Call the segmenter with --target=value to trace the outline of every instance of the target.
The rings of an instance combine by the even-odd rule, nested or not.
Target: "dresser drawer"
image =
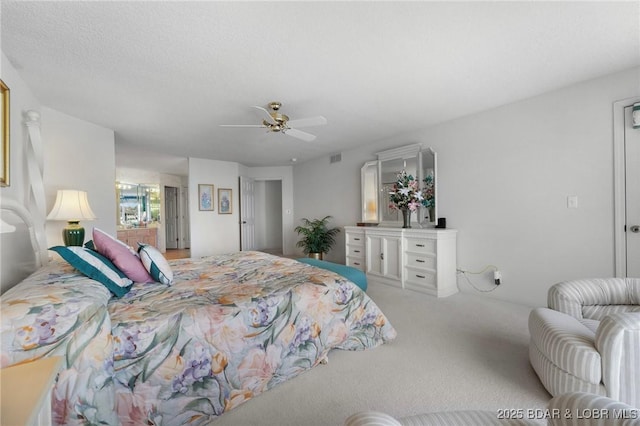
[[[352,246],[364,246],[364,240],[365,242],[364,233],[360,233],[348,232],[346,235],[346,244]]]
[[[356,257],[360,257],[364,258],[365,251],[364,246],[352,245],[347,245],[346,249],[347,255],[347,256]]]
[[[347,257],[346,260],[346,265],[349,266],[353,267],[362,271],[363,272],[365,272],[365,263],[364,258],[354,257]]]
[[[421,291],[423,290],[430,293],[437,291],[437,280],[436,273],[434,272],[411,268],[405,268],[404,272],[405,274],[404,278],[406,287],[415,290]]]
[[[435,255],[436,251],[436,240],[424,238],[420,239],[414,238],[405,238],[405,251],[414,253],[418,253],[431,254]]]
[[[421,269],[427,269],[435,272],[437,266],[435,256],[428,254],[423,254],[407,252],[405,255],[405,265],[403,266]]]

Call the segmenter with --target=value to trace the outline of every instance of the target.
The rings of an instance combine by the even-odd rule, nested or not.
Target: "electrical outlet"
[[[495,285],[500,285],[501,283],[501,273],[499,270],[495,270],[494,273],[494,281]]]

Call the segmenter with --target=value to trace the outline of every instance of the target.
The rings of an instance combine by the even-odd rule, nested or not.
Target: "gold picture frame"
[[[0,134],[1,140],[0,157],[0,186],[4,187],[9,186],[10,178],[9,170],[10,162],[10,90],[2,80],[0,80],[0,93],[1,97],[0,104],[1,112],[0,110],[1,122]]]
[[[198,184],[198,203],[200,211],[214,211],[214,184]]]
[[[232,189],[224,188],[218,188],[218,214],[232,214]]]

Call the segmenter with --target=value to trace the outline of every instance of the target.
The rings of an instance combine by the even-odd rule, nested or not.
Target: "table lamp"
[[[76,190],[58,190],[56,200],[53,208],[47,217],[47,220],[66,220],[68,223],[62,232],[64,242],[66,246],[83,246],[85,231],[83,227],[79,225],[79,220],[95,220],[96,218],[88,203],[87,192]]]

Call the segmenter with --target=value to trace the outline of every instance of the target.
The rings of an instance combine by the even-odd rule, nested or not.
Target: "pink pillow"
[[[147,271],[140,259],[131,248],[124,243],[114,238],[98,228],[93,228],[93,240],[97,252],[106,257],[131,280],[139,283],[154,282],[154,280]]]

